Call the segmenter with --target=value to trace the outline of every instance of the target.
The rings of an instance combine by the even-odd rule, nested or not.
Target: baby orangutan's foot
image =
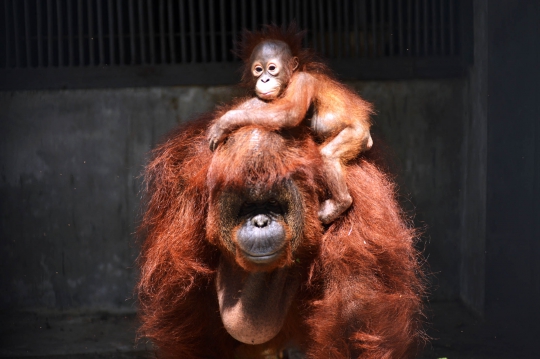
[[[323,202],[320,209],[318,213],[319,218],[323,224],[329,224],[337,218],[350,207],[352,203],[352,199],[350,195],[348,195],[340,201],[333,199],[329,199]]]

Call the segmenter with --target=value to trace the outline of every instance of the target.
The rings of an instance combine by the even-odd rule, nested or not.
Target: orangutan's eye
[[[262,74],[263,70],[264,70],[262,66],[258,65],[253,68],[253,74],[256,76],[258,76]]]
[[[268,71],[273,75],[277,75],[277,74],[279,71],[278,66],[272,63],[268,65]]]

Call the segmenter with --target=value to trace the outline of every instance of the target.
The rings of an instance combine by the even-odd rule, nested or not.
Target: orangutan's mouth
[[[280,257],[283,251],[282,249],[270,254],[260,255],[256,255],[248,253],[244,251],[242,251],[243,254],[245,258],[254,263],[259,264],[266,264],[271,263]]]

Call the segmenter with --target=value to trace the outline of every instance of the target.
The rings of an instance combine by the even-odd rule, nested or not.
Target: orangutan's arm
[[[249,125],[260,125],[270,129],[288,128],[298,126],[304,118],[315,96],[315,78],[307,73],[299,72],[293,76],[283,96],[271,102],[266,102],[256,98],[251,99],[241,104],[237,107],[227,112],[220,118],[214,122],[209,131],[208,137],[211,150],[214,150],[221,141],[232,131],[237,128]]]

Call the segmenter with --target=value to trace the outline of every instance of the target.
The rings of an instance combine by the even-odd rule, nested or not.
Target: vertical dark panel
[[[415,0],[415,51],[415,55],[419,56],[420,54],[420,4],[420,0]]]
[[[209,14],[210,30],[210,34],[211,56],[211,60],[212,62],[216,62],[216,39],[214,19],[214,6],[213,0],[209,0]]]
[[[300,12],[300,0],[295,0],[295,13],[296,11],[295,18],[296,21],[295,21],[298,26],[300,26],[300,22],[302,17],[302,15]]]
[[[144,65],[145,63],[146,65],[146,50],[145,37],[144,16],[144,12],[143,1],[145,0],[139,0],[138,5],[139,28],[140,52],[140,63]]]
[[[8,0],[5,0],[4,4],[5,18],[5,23],[4,21],[5,29],[6,53],[6,68],[10,68],[10,57],[9,57],[11,53],[10,38],[9,13],[9,9]]]
[[[271,3],[272,11],[272,22],[277,23],[277,6],[276,1],[278,0],[272,0],[272,5]]]
[[[345,30],[344,29],[345,34],[345,55],[346,57],[350,57],[351,51],[350,52],[351,44],[350,33],[349,12],[349,1],[346,0],[343,2],[344,6]]]
[[[326,55],[325,37],[324,18],[323,4],[323,0],[319,0],[318,2],[319,20],[319,26],[320,46],[320,50],[321,54]]]
[[[135,29],[135,19],[133,1],[128,1],[129,7],[129,12],[130,34],[130,57],[131,57],[130,61],[132,65],[135,64],[136,54],[136,44],[135,40],[136,36]]]
[[[233,44],[238,40],[237,35],[237,13],[236,8],[237,10],[236,1],[238,0],[232,0],[231,15],[231,19],[232,19],[231,23],[232,31],[232,38]]]
[[[286,10],[285,1],[286,0],[281,0],[281,25],[285,25],[286,21],[286,13],[285,8]]]
[[[221,43],[221,59],[224,63],[225,62],[227,61],[226,34],[226,16],[225,18],[226,13],[224,0],[220,0],[220,21]]]
[[[14,0],[12,2],[12,11],[14,30],[14,35],[15,57],[15,66],[18,68],[22,67],[21,66],[20,46],[19,31],[19,18],[17,12],[17,2],[18,1]]]
[[[424,36],[424,55],[427,56],[428,54],[428,36],[429,32],[428,21],[428,6],[427,1],[429,0],[423,0],[423,16],[424,24],[423,28]]]
[[[300,28],[305,29],[309,28],[307,26],[309,15],[308,17],[307,1],[310,1],[308,0],[299,0],[300,5],[301,17],[299,24]]]
[[[195,17],[194,4],[193,0],[189,0],[189,14],[190,34],[191,56],[191,62],[194,63],[196,62],[196,55],[195,24]]]
[[[489,2],[484,16],[487,20],[487,69],[487,157],[486,244],[485,317],[496,330],[517,348],[530,350],[528,358],[538,358],[538,334],[540,330],[540,268],[539,264],[540,254],[539,238],[540,190],[539,184],[540,164],[539,159],[534,157],[539,151],[540,142],[538,124],[540,117],[540,96],[537,88],[540,81],[540,33],[539,29],[540,1],[499,0]]]
[[[94,55],[94,51],[93,18],[93,12],[92,1],[88,0],[87,5],[87,14],[88,36],[89,58],[89,65],[94,65],[95,61]]]
[[[24,0],[24,14],[25,34],[26,56],[26,65],[28,68],[32,66],[32,61],[31,44],[30,23],[29,15],[28,0]]]
[[[379,0],[379,4],[380,6],[379,10],[380,12],[379,16],[380,26],[380,42],[378,50],[377,48],[377,53],[381,56],[385,55],[386,38],[385,23],[385,0]]]
[[[262,13],[262,24],[268,24],[268,4],[267,0],[262,0],[262,6],[263,4]]]
[[[318,41],[317,22],[316,6],[311,1],[311,20],[312,38],[312,46],[315,51],[319,51]]]
[[[85,64],[85,54],[84,37],[84,33],[83,26],[84,28],[83,15],[83,5],[82,0],[78,0],[77,13],[78,23],[77,21],[78,31],[78,48],[79,62],[79,66],[84,66]]]
[[[326,3],[327,9],[327,22],[328,20],[327,26],[328,46],[328,51],[329,57],[335,57],[334,50],[334,42],[333,21],[333,13],[332,2],[328,2]]]
[[[172,0],[166,0],[168,1],[167,5],[168,23],[168,33],[170,57],[170,59],[169,63],[174,64],[176,63],[176,58],[175,39],[174,24],[173,7]]]
[[[112,65],[116,64],[115,53],[116,45],[115,47],[114,25],[114,10],[112,0],[108,0],[107,2],[108,8],[108,28],[109,50],[109,65]]]
[[[371,56],[374,57],[377,55],[377,49],[378,45],[377,40],[377,16],[376,12],[377,4],[376,0],[371,0],[371,23],[372,39],[372,43]]]
[[[449,0],[449,28],[450,38],[449,51],[450,55],[454,55],[455,53],[455,48],[454,33],[455,29],[454,24],[454,0]]]
[[[166,50],[165,35],[165,11],[164,0],[159,0],[158,9],[159,20],[160,36],[160,55],[161,59],[159,60],[160,64],[166,64],[167,62]]]
[[[359,30],[360,18],[359,14],[360,10],[359,5],[359,0],[355,0],[353,4],[354,24],[354,28],[355,50],[355,56],[357,59],[360,55],[359,48],[360,50],[360,37]]]
[[[105,62],[104,46],[103,31],[103,17],[102,4],[101,0],[96,0],[97,6],[97,10],[96,8],[97,13],[98,31],[98,40],[99,60],[99,64],[104,66]]]
[[[251,4],[251,29],[254,30],[257,28],[257,15],[256,4],[259,2],[255,1],[252,1]]]
[[[123,20],[124,12],[122,6],[122,0],[117,0],[116,5],[117,3],[117,22],[118,26],[119,60],[119,64],[124,66],[125,62],[124,36]]]
[[[73,45],[74,47],[73,40],[74,42],[73,15],[73,10],[72,5],[73,1],[67,1],[67,9],[68,17],[67,15],[68,23],[68,63],[70,67],[75,65],[74,64],[74,50]]]
[[[302,10],[303,16],[303,28],[306,29],[308,28],[308,22],[309,20],[307,3],[311,0],[303,0],[302,6],[303,12]],[[308,36],[306,36],[303,41],[303,45],[307,47],[308,45]]]
[[[247,17],[246,0],[241,0],[241,25],[242,23],[241,29],[244,30],[247,28],[246,21],[247,21]]]
[[[43,53],[42,32],[43,25],[42,22],[42,6],[41,8],[42,2],[37,0],[37,33],[38,55],[38,67],[44,67],[43,58]],[[8,34],[7,29],[8,25],[7,1],[6,2],[6,37]],[[9,54],[9,41],[6,41],[7,50],[7,54]],[[6,64],[7,66],[7,61]]]
[[[288,20],[287,25],[288,25],[293,21],[294,15],[294,9],[293,4],[294,6],[294,0],[289,0],[288,3]]]
[[[402,56],[405,54],[404,48],[403,35],[404,31],[403,12],[403,2],[398,0],[397,4],[398,12],[398,29],[399,33],[398,46],[398,54]]]
[[[47,67],[49,67],[53,66],[53,31],[52,10],[52,0],[47,0],[47,42],[48,48]]]
[[[412,56],[413,51],[412,38],[413,29],[412,28],[412,4],[413,0],[407,0],[407,52],[408,56]]]
[[[394,55],[394,39],[396,36],[396,30],[394,24],[394,2],[393,0],[389,0],[388,3],[389,21],[388,19],[389,27],[389,54],[392,58]]]
[[[63,66],[63,46],[63,23],[62,8],[60,0],[57,0],[56,4],[57,10],[57,34],[58,40],[57,38],[58,48],[58,66],[61,67]]]
[[[147,4],[148,14],[148,21],[149,35],[150,57],[150,62],[153,66],[156,62],[156,57],[155,36],[154,22],[153,11],[153,0],[148,0]]]
[[[437,36],[436,31],[438,22],[436,17],[437,17],[436,7],[437,1],[433,0],[431,3],[432,16],[431,17],[431,28],[432,32],[431,41],[431,54],[436,56],[437,52],[437,40],[436,42]]]
[[[367,17],[367,0],[362,0],[360,10],[362,14],[362,26],[363,42],[363,46],[362,57],[368,57],[369,43],[369,31]]]
[[[445,0],[440,0],[439,5],[440,3],[440,53],[442,56],[446,55],[445,36],[445,21],[444,23],[445,15]]]
[[[186,21],[185,18],[185,4],[184,0],[180,0],[179,6],[180,28],[180,42],[182,55],[181,58],[181,62],[185,64],[186,62],[187,64],[187,44],[186,46],[187,38],[185,28]],[[193,57],[193,53],[192,51],[192,55]]]
[[[347,24],[348,22],[348,13],[343,16],[342,7],[342,2],[343,1],[339,0],[336,2],[337,8],[336,7],[337,21],[337,52],[337,56],[338,58],[342,58],[342,42],[343,40],[342,23],[341,19],[346,18]]]
[[[207,49],[206,28],[206,24],[205,9],[204,2],[198,2],[199,6],[199,16],[200,36],[201,54],[202,58],[202,62],[205,63],[208,61],[207,54]]]

